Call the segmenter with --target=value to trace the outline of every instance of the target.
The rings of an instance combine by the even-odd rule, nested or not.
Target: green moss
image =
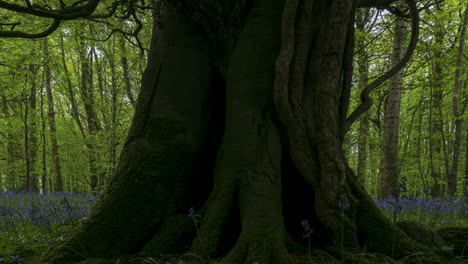
[[[140,253],[143,256],[155,256],[167,254],[184,252],[189,249],[191,242],[195,235],[195,227],[191,218],[185,215],[176,215],[166,218],[156,234],[143,248]]]

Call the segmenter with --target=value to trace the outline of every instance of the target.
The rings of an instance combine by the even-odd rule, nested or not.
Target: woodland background
[[[117,10],[118,17],[91,22],[86,20],[69,21],[45,39],[0,38],[0,188],[4,190],[24,189],[45,191],[98,192],[103,189],[115,168],[132,116],[149,45],[153,17],[150,10],[138,9],[138,17],[129,17],[121,10]],[[349,162],[373,197],[385,198],[385,182],[407,181],[410,196],[462,196],[468,181],[468,129],[466,107],[468,100],[468,57],[462,27],[466,20],[466,0],[447,0],[437,2],[421,12],[421,32],[417,48],[409,64],[405,67],[400,85],[382,85],[371,94],[375,105],[348,131],[344,146]],[[358,104],[360,90],[368,83],[388,69],[397,50],[406,47],[409,31],[404,18],[397,19],[388,10],[364,9],[358,12],[356,19],[355,61],[351,108]],[[20,17],[1,9],[0,14],[5,21],[13,22],[0,24],[1,29],[19,28],[29,32],[41,31],[44,27],[42,20],[24,15]],[[400,29],[394,25],[400,19]],[[401,35],[396,43],[396,34]],[[453,182],[449,188],[446,182]]]

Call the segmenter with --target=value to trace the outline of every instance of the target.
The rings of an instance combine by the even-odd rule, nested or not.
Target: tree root
[[[219,262],[219,264],[233,264],[231,263],[250,264],[254,263],[261,264],[290,264],[294,262],[290,257],[284,241],[281,237],[281,235],[276,234],[272,234],[261,237],[254,237],[245,235],[241,235],[238,242],[228,255]]]

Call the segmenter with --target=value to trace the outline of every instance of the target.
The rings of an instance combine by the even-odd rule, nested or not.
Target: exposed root
[[[144,248],[141,250],[140,255],[145,256],[155,256],[186,251],[190,245],[189,238],[194,237],[195,229],[191,219],[185,215],[175,215],[166,218],[159,229],[151,240],[145,244]]]
[[[192,251],[197,254],[201,254],[207,257],[212,257],[217,251],[222,234],[225,229],[226,223],[233,204],[235,185],[234,183],[227,181],[224,187],[217,188],[215,184],[215,189],[211,194],[205,206],[206,209],[200,226],[197,230],[197,236],[192,245]]]
[[[383,254],[393,258],[397,259],[419,252],[429,252],[429,249],[419,244],[410,238],[401,230],[394,225],[380,210],[375,204],[370,197],[356,179],[351,169],[348,166],[347,171],[348,183],[352,190],[354,196],[359,202],[356,214],[357,216],[356,224],[359,231],[359,238],[361,246],[366,248],[371,252]]]
[[[231,263],[250,264],[254,263],[263,264],[290,264],[294,262],[289,255],[285,245],[285,241],[281,237],[281,235],[275,234],[271,234],[260,237],[253,237],[245,235],[241,235],[238,242],[228,255],[219,262],[219,264],[233,264]]]

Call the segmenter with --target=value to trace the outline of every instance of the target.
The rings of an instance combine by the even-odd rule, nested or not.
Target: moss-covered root
[[[203,217],[200,226],[197,231],[197,236],[192,244],[192,250],[194,253],[208,257],[212,257],[217,251],[221,237],[225,229],[226,224],[228,221],[229,214],[233,207],[235,184],[227,178],[229,180],[222,181],[218,183],[218,179],[216,177],[215,181],[218,185],[215,184],[215,188],[211,194],[204,207],[205,208]],[[223,173],[223,169],[220,171],[214,172],[218,174]]]
[[[347,180],[352,190],[353,194],[359,202],[357,210],[357,226],[359,233],[361,244],[371,252],[383,254],[396,259],[402,258],[415,253],[424,252],[430,252],[429,249],[419,244],[410,238],[387,218],[380,210],[365,191],[362,186],[353,180]],[[354,177],[354,176],[348,167],[349,176]]]
[[[146,256],[155,256],[182,252],[187,250],[190,245],[190,239],[194,237],[195,233],[195,228],[192,219],[186,215],[172,215],[174,216],[167,217],[163,220],[162,224],[154,236],[145,245],[139,255]]]
[[[227,256],[221,260],[218,264],[230,264],[234,263],[243,264],[250,264],[254,263],[263,264],[292,264],[293,260],[289,255],[280,231],[277,233],[264,236],[257,236],[241,235],[237,243]]]

